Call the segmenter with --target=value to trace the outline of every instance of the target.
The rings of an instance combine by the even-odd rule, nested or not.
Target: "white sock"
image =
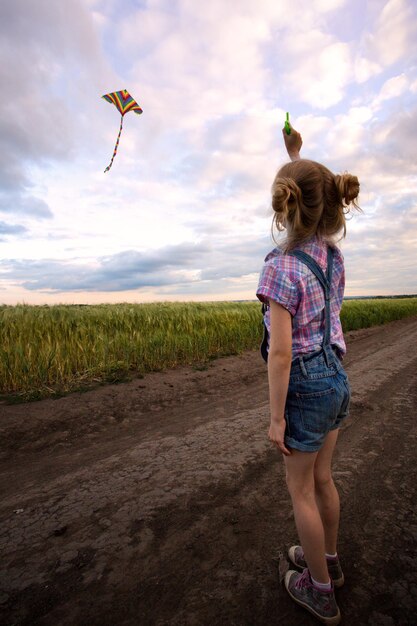
[[[312,576],[311,578],[313,584],[318,590],[325,591],[330,591],[331,589],[331,583],[330,578],[328,583],[320,583],[314,580]]]
[[[338,554],[337,556],[337,552],[333,554],[331,554],[325,553],[326,558],[337,558]]]

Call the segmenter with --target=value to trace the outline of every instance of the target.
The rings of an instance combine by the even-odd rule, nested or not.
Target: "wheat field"
[[[258,347],[262,336],[262,321],[261,308],[259,302],[214,302],[210,303],[177,303],[32,306],[28,305],[0,306],[0,321],[2,336],[0,351],[0,393],[21,396],[27,399],[63,393],[100,383],[122,381],[134,376],[186,364],[201,367],[214,358],[235,354]],[[359,329],[417,314],[417,297],[412,298],[351,300],[343,302],[341,318],[344,331]]]

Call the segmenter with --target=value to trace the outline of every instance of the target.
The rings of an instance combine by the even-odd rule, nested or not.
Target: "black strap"
[[[264,319],[263,321],[263,337],[262,342],[260,348],[261,355],[265,362],[269,361],[268,360],[268,331]],[[263,316],[265,313],[267,308],[265,304],[263,302],[262,306],[262,310]]]

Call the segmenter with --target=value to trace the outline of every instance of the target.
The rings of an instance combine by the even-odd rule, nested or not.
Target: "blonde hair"
[[[298,245],[316,235],[333,243],[336,235],[343,229],[343,233],[338,240],[346,236],[346,216],[353,208],[362,211],[356,202],[359,192],[360,185],[357,177],[347,173],[340,175],[335,175],[323,165],[314,161],[302,159],[284,165],[278,172],[272,186],[272,207],[274,211],[273,225],[281,232],[287,227],[287,238],[281,245],[284,252],[288,252]]]

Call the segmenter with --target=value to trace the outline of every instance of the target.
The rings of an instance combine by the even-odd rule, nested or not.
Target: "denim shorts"
[[[296,357],[292,361],[285,411],[286,426],[285,437],[285,446],[307,452],[315,452],[320,449],[329,431],[339,428],[342,422],[349,414],[351,391],[347,375],[338,357],[331,347],[327,346],[315,352]]]

